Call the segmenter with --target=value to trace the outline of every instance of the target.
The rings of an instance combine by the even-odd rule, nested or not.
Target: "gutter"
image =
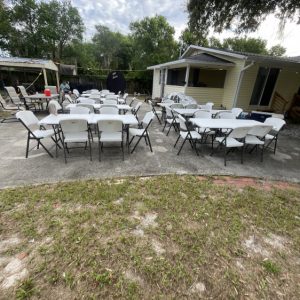
[[[241,84],[245,71],[254,65],[256,63],[253,61],[251,61],[251,63],[243,68],[240,73],[240,74],[237,87],[233,103],[233,108],[236,107],[238,95],[240,91]]]

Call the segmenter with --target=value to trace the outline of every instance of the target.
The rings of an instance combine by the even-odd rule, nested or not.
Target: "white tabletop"
[[[39,121],[40,126],[41,125],[58,125],[61,120],[72,119],[78,119],[76,118],[82,119],[86,119],[89,124],[95,124],[100,120],[120,120],[122,121],[124,125],[135,125],[139,124],[135,116],[131,114],[126,115],[122,115],[116,114],[118,115],[104,114],[61,114],[55,115],[51,114]]]
[[[119,105],[115,105],[117,106],[119,110],[132,110],[132,107],[128,105],[124,105],[120,104]],[[106,104],[93,104],[94,109],[98,110],[104,105]],[[66,109],[70,109],[75,107],[78,105],[76,104],[68,104],[66,107]]]
[[[188,116],[193,116],[196,111],[199,111],[199,109],[192,109],[180,108],[182,109],[178,108],[175,108],[172,110],[181,115]]]
[[[212,119],[196,118],[192,118],[188,120],[193,123],[195,125],[199,127],[205,128],[220,129],[233,129],[239,127],[251,127],[263,124],[257,121],[244,119]]]
[[[50,99],[54,98],[59,97],[59,94],[51,94],[50,96],[46,96],[46,95],[42,93],[38,93],[38,94],[29,95],[28,98],[33,99]],[[27,96],[26,97],[27,99]]]

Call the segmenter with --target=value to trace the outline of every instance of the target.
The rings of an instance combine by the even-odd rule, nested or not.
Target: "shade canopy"
[[[43,69],[55,71],[58,71],[58,68],[52,60],[35,59],[31,58],[8,57],[0,57],[0,67],[20,68],[31,69]]]

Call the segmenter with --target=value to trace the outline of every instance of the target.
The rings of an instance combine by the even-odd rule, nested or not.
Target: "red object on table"
[[[45,89],[44,91],[44,95],[47,96],[51,96],[51,92],[50,89]]]

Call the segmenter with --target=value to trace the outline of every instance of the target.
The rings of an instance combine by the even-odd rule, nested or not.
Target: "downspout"
[[[239,78],[237,87],[233,103],[233,108],[236,107],[237,103],[238,95],[239,94],[241,85],[245,71],[254,65],[256,63],[253,61],[248,65],[246,66],[241,70]]]

